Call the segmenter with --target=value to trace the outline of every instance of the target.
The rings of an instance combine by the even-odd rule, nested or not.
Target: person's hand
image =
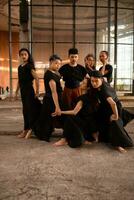
[[[106,74],[105,73],[105,65],[104,65],[101,70],[102,75]]]
[[[107,82],[107,78],[105,77],[103,77],[104,81]]]
[[[118,116],[114,114],[113,113],[110,117],[110,121],[114,121],[118,120]]]
[[[35,98],[38,98],[39,96],[39,92],[36,92],[35,94]]]
[[[56,107],[55,110],[54,114],[53,112],[52,114],[53,118],[55,116],[60,116],[61,115],[61,111],[59,107]]]

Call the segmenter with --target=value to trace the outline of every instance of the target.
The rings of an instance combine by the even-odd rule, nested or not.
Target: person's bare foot
[[[98,138],[94,138],[94,142],[93,140],[94,143],[98,143]]]
[[[23,131],[16,137],[20,138],[24,138],[26,135],[28,131],[29,130],[25,130]]]
[[[29,139],[30,138],[32,134],[32,130],[29,130],[25,136],[25,139]]]
[[[65,138],[61,138],[61,139],[53,144],[53,146],[62,146],[67,144],[67,142]]]
[[[124,148],[119,146],[118,148],[117,146],[117,150],[121,153],[126,153],[127,152]]]
[[[93,143],[92,142],[85,140],[84,143],[85,144],[89,145]]]
[[[93,133],[94,142],[98,143],[98,133]]]

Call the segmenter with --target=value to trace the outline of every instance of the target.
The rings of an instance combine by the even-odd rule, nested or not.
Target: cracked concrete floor
[[[55,147],[51,145],[55,139],[54,137],[52,143],[47,143],[43,141],[39,141],[34,138],[28,140],[20,139],[13,135],[0,135],[0,187],[0,199],[3,200],[45,200],[115,200],[119,199],[124,200],[134,200],[134,172],[133,174],[134,166],[134,150],[130,149],[126,154],[122,154],[114,150],[103,144],[86,145],[81,148],[76,149],[72,149],[67,146],[61,147]],[[134,135],[132,135],[134,140]]]
[[[52,145],[54,141],[59,139],[57,137],[53,137],[51,142],[49,143],[32,138],[27,140],[17,138],[16,133],[22,129],[23,123],[20,103],[15,102],[13,107],[13,103],[1,103],[0,106],[0,177],[0,200],[119,200],[117,199],[126,200],[134,200],[134,149],[129,149],[126,154],[122,154],[103,144],[94,144],[89,146],[87,145],[77,149],[72,149],[67,146],[61,147],[55,147]],[[134,139],[134,119],[126,128],[130,135]]]

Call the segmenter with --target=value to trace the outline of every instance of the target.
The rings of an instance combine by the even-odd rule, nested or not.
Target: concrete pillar
[[[21,48],[29,48],[29,42],[28,44],[29,40],[29,35],[28,26],[28,22],[26,23],[20,24],[19,39],[20,45],[19,43],[20,47]]]
[[[29,22],[29,16],[28,1],[26,0],[21,0],[20,3],[19,11],[20,17],[20,30],[19,34],[20,48],[28,48],[29,46],[29,32],[28,28],[29,24],[28,26]]]

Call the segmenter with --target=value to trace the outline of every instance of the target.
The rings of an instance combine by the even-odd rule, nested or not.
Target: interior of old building
[[[0,0],[0,200],[134,200],[134,0]],[[55,87],[51,80],[55,80],[52,75],[43,80],[44,73],[48,69],[49,63],[49,57],[53,54],[58,54],[62,59],[63,64],[68,62],[68,49],[75,47],[79,50],[79,63],[84,65],[84,59],[87,54],[93,54],[96,61],[96,68],[99,69],[102,64],[99,59],[100,50],[105,50],[109,52],[109,63],[114,67],[111,88],[107,83],[103,83],[101,73],[99,77],[100,84],[97,89],[97,93],[89,93],[82,96],[77,99],[73,99],[72,104],[77,103],[76,109],[67,111],[61,104],[62,94],[62,89],[60,86],[60,76],[56,76],[58,80],[59,87]],[[24,47],[28,49],[34,58],[36,70],[39,77],[39,92],[38,90],[38,83],[35,88],[35,94],[32,86],[33,80],[31,65],[26,61],[21,63],[20,68],[19,50]],[[74,135],[73,141],[81,140],[79,144],[75,146],[71,145],[65,138],[65,131],[70,138]],[[51,91],[44,95],[44,80],[47,80],[49,86]],[[49,72],[55,75],[58,75],[56,70],[50,64]],[[70,81],[73,76],[77,78],[79,74],[70,73],[66,80]],[[82,89],[80,81],[75,80],[73,85],[78,86],[78,89]],[[17,82],[18,80],[23,84],[18,88],[18,93],[16,92]],[[106,140],[98,140],[102,133],[106,136]],[[18,79],[18,72],[21,67],[21,72],[30,72],[21,74]],[[85,73],[83,78],[87,87],[87,80],[85,77],[86,72],[84,68]],[[51,116],[56,116],[60,123],[54,124],[57,121]],[[65,141],[60,145],[55,145],[60,141]],[[55,58],[58,62],[60,67],[60,58]],[[115,93],[112,87],[117,90],[117,97]],[[67,112],[67,118],[63,115]],[[104,88],[100,86],[109,86]],[[44,136],[50,136],[50,139]],[[45,137],[38,137],[41,135]]]
[[[43,92],[43,84],[42,79],[45,69],[47,69],[49,56],[54,53],[59,54],[65,61],[68,57],[68,49],[72,47],[78,48],[79,52],[79,63],[84,65],[84,57],[89,53],[94,54],[96,59],[96,65],[99,69],[100,64],[98,56],[101,50],[107,50],[110,55],[109,61],[112,65],[114,69],[112,85],[120,92],[125,93],[134,94],[134,4],[133,0],[102,0],[26,0],[0,0],[0,77],[0,86],[5,89],[8,85],[10,89],[11,96],[14,92],[16,87],[17,77],[17,70],[19,63],[18,52],[21,47],[27,47],[31,52],[35,61],[37,71],[40,77],[40,92]]]

